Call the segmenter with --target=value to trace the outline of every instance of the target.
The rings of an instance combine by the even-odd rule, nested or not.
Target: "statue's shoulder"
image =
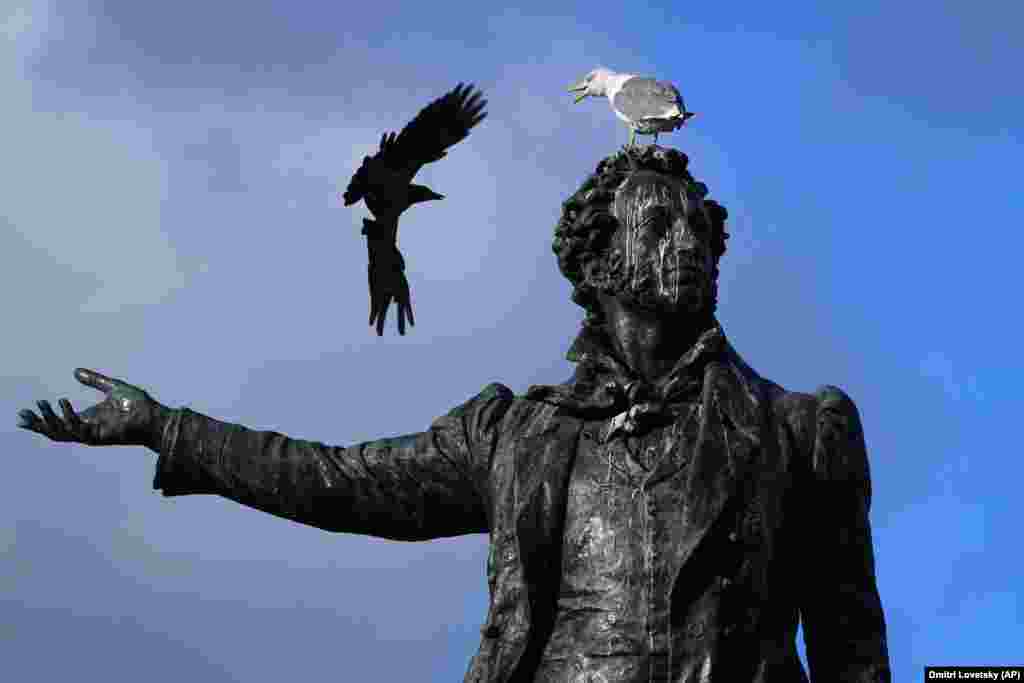
[[[509,436],[530,432],[538,422],[546,425],[554,419],[555,406],[523,396],[518,396],[503,383],[491,382],[480,391],[435,420],[431,425],[434,429],[453,425],[462,427],[471,435],[479,437],[496,432]]]
[[[786,425],[796,441],[802,446],[801,450],[810,450],[813,446],[815,432],[816,416],[819,404],[819,400],[816,394],[796,391],[790,391],[772,382],[770,390],[773,411],[777,419]]]
[[[497,382],[492,382],[484,387],[476,397],[477,400],[491,400],[510,401],[515,398],[514,392],[505,385]]]
[[[775,382],[764,377],[750,366],[730,345],[726,351],[725,357],[726,363],[740,379],[747,391],[755,395],[769,406],[777,419],[787,422],[804,423],[808,415],[813,415],[817,399],[811,394],[789,391]]]
[[[849,395],[837,386],[823,385],[814,393],[817,400],[813,469],[818,478],[831,481],[846,481],[870,488],[870,478],[867,454],[862,424],[857,406]]]
[[[860,424],[856,406],[848,394],[838,387],[831,385],[822,385],[813,393],[790,391],[777,383],[762,376],[747,363],[733,348],[729,347],[726,356],[728,363],[751,391],[755,392],[770,405],[775,416],[790,425],[799,437],[804,436],[814,439],[815,427],[822,419],[832,422],[846,420]]]
[[[858,408],[852,398],[842,389],[833,385],[822,385],[812,393],[787,391],[779,387],[773,402],[775,413],[787,426],[797,446],[797,451],[809,457],[809,465],[817,479],[829,481],[847,481],[867,484],[870,477],[863,428]]]
[[[768,401],[776,421],[784,425],[795,445],[795,453],[804,458],[818,479],[833,481],[848,481],[866,483],[869,479],[868,463],[862,425],[858,409],[852,398],[842,389],[833,385],[822,385],[811,393],[791,391],[761,376],[733,352],[732,361],[738,372],[744,376],[748,385]]]
[[[432,422],[432,428],[440,428],[454,421],[463,421],[485,429],[491,427],[503,417],[515,399],[513,392],[504,384],[493,382],[486,386],[480,391]]]

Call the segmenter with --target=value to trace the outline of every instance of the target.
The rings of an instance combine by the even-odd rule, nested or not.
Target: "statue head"
[[[587,325],[603,322],[602,295],[613,297],[627,307],[666,316],[714,314],[717,301],[718,262],[725,250],[726,233],[724,227],[727,212],[719,203],[706,199],[707,187],[692,178],[687,170],[688,157],[676,150],[652,146],[624,149],[600,162],[594,174],[586,179],[580,189],[564,202],[552,247],[558,258],[559,268],[574,286],[572,300],[587,311]]]

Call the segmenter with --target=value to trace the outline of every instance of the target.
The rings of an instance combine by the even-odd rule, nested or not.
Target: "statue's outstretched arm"
[[[172,411],[153,400],[145,390],[82,368],[75,373],[79,381],[106,392],[106,400],[77,415],[67,401],[62,401],[63,418],[57,416],[46,401],[39,402],[41,417],[28,410],[20,412],[20,426],[55,440],[98,445],[144,445],[159,453],[154,486],[168,496],[203,493],[220,495],[269,513],[328,530],[412,541],[488,531],[488,471],[502,416],[513,398],[509,389],[491,384],[482,393],[435,421],[428,431],[344,447],[291,438],[273,431],[257,431],[211,418],[185,408]]]

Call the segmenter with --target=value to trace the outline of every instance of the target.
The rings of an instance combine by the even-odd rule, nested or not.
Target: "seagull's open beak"
[[[575,103],[578,103],[587,97],[587,84],[585,80],[577,83],[569,87],[567,91],[571,93],[577,93],[575,99]]]

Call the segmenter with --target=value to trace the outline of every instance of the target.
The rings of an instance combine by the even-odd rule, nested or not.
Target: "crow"
[[[382,336],[386,312],[392,300],[396,302],[399,334],[405,335],[405,316],[414,325],[408,282],[404,274],[404,260],[396,245],[398,218],[413,204],[445,198],[429,188],[411,182],[421,166],[444,158],[449,148],[467,137],[471,129],[486,117],[484,108],[487,103],[473,86],[459,83],[454,89],[424,107],[399,133],[387,132],[383,134],[376,154],[364,157],[362,164],[353,176],[343,196],[345,207],[363,200],[375,220],[363,219],[363,235],[367,237],[368,257],[368,281],[370,293],[370,326],[376,325],[378,336]]]

